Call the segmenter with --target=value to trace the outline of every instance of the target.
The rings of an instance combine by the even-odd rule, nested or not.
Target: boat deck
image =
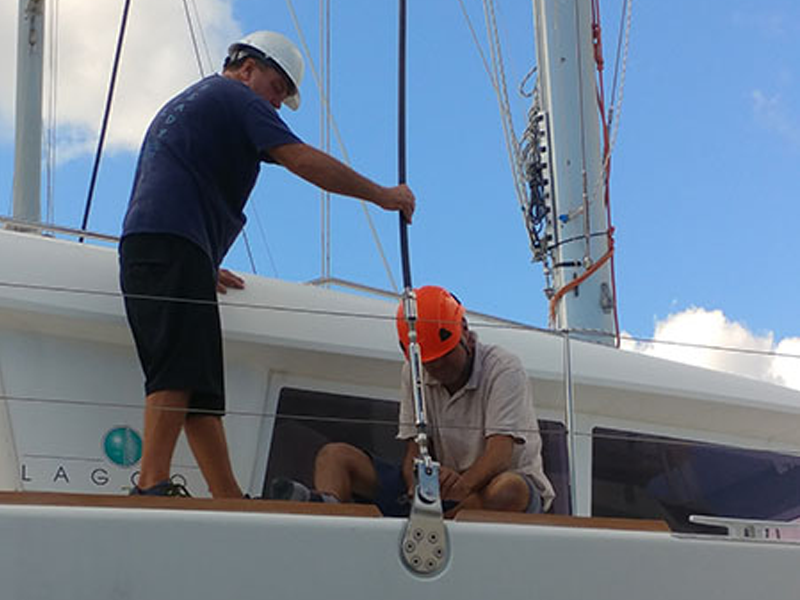
[[[60,506],[98,508],[143,508],[200,511],[210,511],[312,515],[378,518],[382,515],[376,506],[370,504],[297,502],[277,500],[221,499],[170,497],[122,496],[43,492],[0,492],[0,504],[39,506]],[[658,532],[670,532],[666,522],[652,520],[572,516],[544,514],[526,514],[479,510],[463,510],[456,515],[455,522],[478,522],[565,527]]]

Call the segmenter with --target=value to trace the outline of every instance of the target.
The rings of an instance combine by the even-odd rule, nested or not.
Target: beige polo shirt
[[[555,495],[552,485],[544,473],[541,455],[541,442],[529,379],[517,357],[497,346],[481,344],[476,338],[473,372],[464,387],[451,396],[447,389],[424,372],[426,413],[429,437],[432,442],[434,455],[440,464],[463,473],[484,453],[487,437],[497,434],[513,436],[516,443],[513,453],[511,471],[530,475],[542,497],[544,510],[548,510]],[[414,411],[410,382],[409,365],[405,363],[401,383],[402,391],[397,439],[415,438]]]

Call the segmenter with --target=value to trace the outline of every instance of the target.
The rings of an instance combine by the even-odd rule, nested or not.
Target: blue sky
[[[749,335],[737,344],[760,339],[768,349],[797,336],[800,238],[797,233],[800,153],[800,5],[790,0],[676,0],[658,3],[635,1],[620,130],[612,160],[611,202],[616,233],[616,268],[621,328],[635,336],[650,337],[670,318],[681,314],[723,315],[723,329],[739,324]],[[418,211],[410,231],[414,284],[437,283],[453,289],[470,308],[540,326],[547,322],[541,267],[531,263],[526,233],[513,190],[495,98],[457,0],[409,1],[408,180],[418,198]],[[384,185],[396,182],[396,2],[353,0],[332,3],[332,107],[353,166]],[[131,181],[138,142],[146,122],[163,101],[198,76],[179,0],[134,1],[108,152],[103,160],[90,228],[118,234]],[[56,222],[75,227],[80,223],[97,133],[122,2],[83,2],[64,3],[59,12],[59,152],[55,196]],[[266,166],[251,201],[249,233],[259,273],[304,282],[320,276],[320,193],[277,168]],[[332,275],[383,288],[391,287],[357,201],[332,199]],[[240,33],[262,28],[278,30],[299,41],[286,2],[196,0],[216,69],[225,45]],[[517,132],[522,129],[529,101],[513,92],[535,62],[531,4],[517,0],[496,0]],[[14,126],[11,117],[16,1],[1,8],[0,76],[5,82],[0,103],[0,211],[9,214]],[[319,144],[319,95],[308,68],[300,112],[283,111],[284,118],[308,143]],[[396,215],[370,209],[396,280],[401,282]],[[622,0],[602,0],[608,87],[611,79]],[[294,5],[315,62],[319,59],[319,2],[297,0]],[[481,3],[465,0],[485,51],[487,47]],[[226,261],[229,268],[250,271],[241,241]],[[263,226],[275,267],[269,261],[255,213]],[[702,336],[704,329],[694,324],[691,333]]]

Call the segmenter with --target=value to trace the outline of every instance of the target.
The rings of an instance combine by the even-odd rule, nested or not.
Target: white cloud
[[[107,138],[107,148],[136,150],[152,116],[168,98],[200,76],[182,3],[159,0],[138,0],[132,3]],[[93,150],[100,127],[122,13],[123,3],[91,0],[61,0],[58,5],[58,61],[57,114],[62,158]],[[233,18],[230,0],[195,0],[213,65],[209,65],[203,51],[203,59],[205,71],[218,70],[227,45],[242,34]],[[5,1],[0,4],[0,76],[4,82],[14,82],[16,65],[17,1]],[[5,137],[10,140],[13,130],[14,85],[4,85],[0,97],[0,118]]]
[[[763,380],[793,388],[800,389],[800,338],[787,338],[776,344],[772,333],[761,335],[751,332],[742,324],[729,320],[722,311],[699,308],[690,308],[657,322],[652,342],[623,341],[623,348],[670,360]],[[724,349],[745,349],[756,352],[738,352]]]
[[[771,366],[771,373],[776,380],[791,388],[800,389],[800,361],[792,356],[800,356],[800,337],[783,339],[777,346],[776,351],[779,355],[774,360]]]
[[[800,145],[800,122],[797,117],[793,115],[780,94],[769,95],[756,88],[751,95],[754,119],[758,125],[769,131],[776,134],[795,145]]]

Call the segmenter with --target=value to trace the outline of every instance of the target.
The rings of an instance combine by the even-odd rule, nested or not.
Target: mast
[[[42,92],[44,44],[44,0],[19,0],[15,142],[15,165],[13,185],[13,219],[38,224],[41,220],[40,186],[41,182],[42,122]]]
[[[537,151],[539,162],[540,206],[546,216],[545,235],[542,245],[551,264],[544,263],[552,276],[552,288],[547,290],[551,300],[551,325],[560,330],[589,330],[594,333],[577,333],[576,337],[611,345],[615,344],[617,335],[609,247],[605,167],[601,152],[600,123],[594,56],[592,7],[591,0],[533,0],[538,73],[537,92],[538,106],[534,106],[532,123],[537,129]],[[593,269],[597,269],[576,286],[573,282]]]

